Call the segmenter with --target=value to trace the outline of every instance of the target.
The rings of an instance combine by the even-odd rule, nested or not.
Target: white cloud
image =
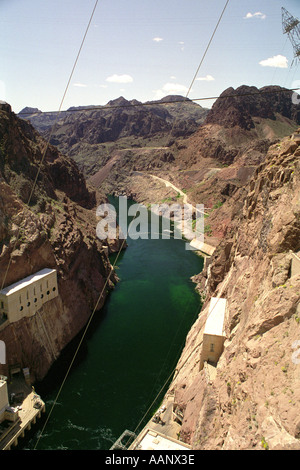
[[[82,83],[74,83],[73,86],[78,87],[83,87],[81,88],[86,87],[87,87],[87,85]]]
[[[176,83],[171,83],[167,82],[163,87],[162,90],[167,92],[170,93],[186,93],[188,90],[188,88],[184,85]]]
[[[202,81],[213,81],[215,80],[213,76],[208,74],[209,75],[207,75],[204,77],[195,78],[197,79],[195,80]]]
[[[288,60],[285,56],[279,55],[277,55],[270,58],[263,60],[259,62],[260,65],[266,67],[286,68],[288,68]]]
[[[261,12],[257,12],[253,13],[248,12],[244,18],[245,19],[256,18],[265,19],[266,17],[266,15],[265,14]]]
[[[164,41],[163,40],[163,38],[159,37],[155,37],[154,36],[153,41],[158,42]]]
[[[114,74],[113,75],[106,78],[106,81],[113,83],[129,83],[133,82],[133,78],[129,75],[125,74],[122,75]]]
[[[164,84],[162,88],[154,91],[155,95],[155,99],[160,99],[166,96],[167,95],[178,95],[176,94],[182,95],[186,95],[188,91],[188,88],[184,85],[176,83],[172,83],[168,82],[169,83]]]

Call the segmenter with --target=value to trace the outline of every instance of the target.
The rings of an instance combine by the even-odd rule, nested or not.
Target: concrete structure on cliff
[[[24,367],[19,363],[15,363],[7,361],[6,354],[6,350],[4,342],[0,340],[0,364],[4,364],[8,372],[9,382],[5,377],[0,375],[0,450],[7,450],[18,444],[19,437],[23,437],[26,430],[29,430],[45,409],[45,404],[32,388],[31,383],[30,371],[28,367]],[[25,317],[31,317],[38,313],[45,303],[58,297],[57,271],[55,269],[45,268],[0,290],[0,322],[1,328],[5,328],[8,323],[15,323]],[[43,324],[42,316],[40,318]]]
[[[5,377],[0,375],[0,450],[8,450],[17,445],[20,437],[24,437],[26,431],[31,429],[32,425],[36,423],[37,419],[41,417],[42,412],[45,412],[45,404],[35,392],[20,375],[20,376],[8,385]]]
[[[10,406],[9,401],[8,394],[8,390],[7,386],[6,377],[0,375],[0,450],[1,448],[1,443],[2,439],[19,420],[19,415],[18,410]]]
[[[58,296],[57,277],[57,273],[55,269],[45,268],[11,285],[6,287],[0,291],[0,320],[7,320],[12,323],[17,321],[26,316],[28,317],[32,316],[48,301]]]
[[[208,315],[204,329],[203,340],[200,362],[200,371],[203,367],[205,362],[216,364],[223,351],[224,343],[225,339],[224,324],[227,300],[223,298],[212,297],[210,303]]]

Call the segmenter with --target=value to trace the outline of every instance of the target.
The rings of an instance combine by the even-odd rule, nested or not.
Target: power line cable
[[[87,35],[98,4],[98,0],[96,0],[87,26],[82,40],[75,60],[67,83],[61,101],[57,114],[56,119],[53,125],[45,147],[32,187],[27,203],[28,207],[33,195],[34,191],[41,169],[43,163],[50,143],[50,141],[59,118],[65,97],[69,88],[70,83],[76,67]],[[6,270],[2,283],[1,291],[2,290],[7,276],[12,259],[11,255]],[[96,304],[95,309],[96,309],[111,275],[111,271]],[[59,393],[60,393],[71,367],[75,359],[75,354],[64,380],[60,388]],[[14,251],[17,242],[19,237],[20,229],[19,227],[18,231],[12,252]],[[46,421],[43,429],[44,429],[49,419],[50,415],[49,414]],[[80,346],[82,342],[83,337],[76,351],[77,353]],[[88,321],[87,327],[90,325],[91,317],[89,323]],[[42,433],[41,433],[37,442],[38,443]],[[58,395],[54,403],[56,403]],[[52,408],[53,410],[54,404]]]
[[[49,136],[40,162],[38,166],[37,172],[27,201],[27,206],[29,206],[39,177],[43,162],[44,162],[46,155],[54,130],[59,118],[63,104],[66,95],[73,75],[81,52],[91,23],[99,0],[96,0],[94,7],[90,16],[90,18],[78,52],[71,72],[66,86],[61,101],[54,124],[52,126],[51,131]],[[16,247],[20,234],[20,226],[18,228],[15,241],[13,247],[4,276],[2,282],[1,286],[1,290],[3,289],[8,273],[12,260],[12,254]]]
[[[214,37],[220,23],[222,19],[226,9],[229,3],[229,0],[227,0],[225,5],[220,16],[212,34],[200,62],[192,80],[190,86],[186,95],[186,99],[187,98],[200,69],[207,53]],[[169,381],[176,370],[176,365],[171,372],[156,396],[146,411],[137,425],[134,431],[135,434],[142,423],[160,395]],[[198,315],[202,307],[201,302],[199,307],[198,305],[197,311]],[[172,341],[175,342],[175,336]],[[176,377],[173,377],[173,381],[174,379]],[[199,345],[196,346],[199,347]]]
[[[172,370],[168,376],[166,380],[158,392],[156,396],[147,410],[144,414],[133,432],[136,434],[139,428],[154,405],[156,401],[171,378],[173,374],[177,372],[176,376],[173,377],[173,382],[177,376],[179,372],[185,365],[195,351],[200,347],[201,343],[196,345],[184,360],[179,369],[177,369],[178,362]],[[220,299],[226,288],[229,281],[229,275],[223,285],[219,294],[218,295],[217,300],[214,304],[211,310],[207,313],[206,322],[210,316],[211,316],[217,305]],[[202,306],[200,304],[200,310],[198,308],[195,316],[200,314]]]
[[[186,96],[187,98],[189,94],[196,78],[198,74],[204,60],[212,42],[216,32],[222,19],[226,9],[228,5],[230,0],[227,0],[222,12],[219,18],[212,35],[211,36],[204,53],[202,57],[198,67],[195,73],[189,88],[187,92]]]
[[[171,371],[164,383],[159,390],[156,396],[147,409],[138,423],[134,431],[133,431],[135,435],[143,422],[146,418],[151,409],[163,391],[173,374],[177,372],[176,376],[173,376],[173,381],[174,381],[179,372],[184,366],[189,359],[196,350],[200,347],[201,343],[195,346],[185,359],[181,365],[180,369],[177,369],[178,361],[175,366]],[[211,316],[217,305],[228,283],[229,278],[227,278],[217,298],[217,300],[214,304],[212,308],[208,313],[206,320]],[[199,316],[202,306],[201,304],[197,309],[195,315],[195,319]],[[182,346],[183,348],[184,343],[183,341]]]
[[[50,411],[45,422],[37,441],[35,446],[35,450],[41,438],[55,406],[64,385],[77,355],[83,341],[96,311],[101,298],[115,266],[122,249],[125,242],[125,238],[122,243],[114,262],[101,292],[99,296],[93,311],[85,328],[75,352],[59,389]],[[196,73],[191,83],[190,88],[191,89],[193,83],[211,43],[214,35],[222,17],[224,13],[225,9],[229,2],[229,0],[227,0],[225,7],[223,10],[216,27],[206,49]],[[153,402],[152,401],[151,408],[156,400],[171,377],[174,371],[173,370],[169,376]],[[73,72],[75,67],[73,67],[72,74]],[[135,217],[134,217],[131,222],[132,223]],[[68,84],[68,86],[70,82],[70,78]],[[129,233],[129,227],[128,230]]]
[[[52,128],[50,135],[48,139],[46,148],[44,152],[43,157],[41,162],[42,163],[44,159],[56,124],[58,120],[65,97],[67,92],[79,58],[82,49],[88,32],[95,12],[97,7],[98,0],[96,0],[84,35],[70,75],[61,101],[57,117],[55,122]],[[82,337],[76,350],[72,360],[54,401],[51,409],[48,415],[41,432],[35,445],[34,449],[36,449],[42,435],[51,415],[66,380],[85,336],[85,334],[90,324],[93,317],[93,314],[92,314],[87,324]],[[108,282],[112,273],[113,268],[112,268],[107,278],[97,302],[94,309],[94,313],[99,303]],[[34,184],[36,184],[37,178],[40,171],[41,163]],[[31,194],[31,196],[33,192],[33,187]]]
[[[63,381],[59,389],[58,393],[36,445],[37,445],[41,437],[55,405],[74,362],[83,340],[91,322],[95,312],[101,299],[105,288],[113,271],[115,265],[123,247],[125,240],[124,240],[109,274],[92,313],[77,348]],[[98,2],[97,0],[94,7],[90,20],[83,39],[77,56],[69,79],[64,93],[55,123],[52,128],[44,154],[32,189],[28,203],[30,202],[34,189],[34,187],[37,181],[42,163],[44,159],[54,129],[59,117],[64,100],[80,54],[82,48]],[[201,66],[210,46],[228,4],[230,0],[227,0],[226,4],[224,8],[203,56],[192,81],[186,96],[187,97],[192,87]],[[98,109],[117,108],[126,107],[128,106],[114,106],[102,107]],[[216,99],[219,97],[212,97],[208,98],[202,98],[193,100],[191,101],[196,101],[210,99]],[[146,103],[142,104],[135,104],[129,106],[141,106],[150,105],[150,103]],[[241,95],[229,95],[221,98],[250,95],[248,94]],[[170,378],[174,371],[173,370],[164,385],[162,390]],[[85,108],[91,111],[95,110],[96,106],[91,108]],[[30,113],[20,113],[19,116],[24,115]],[[156,397],[151,406],[155,403],[157,397]],[[82,108],[75,111],[82,111]],[[174,100],[169,102],[174,104]],[[162,102],[161,104],[166,104],[166,102]],[[75,110],[71,110],[66,112],[71,112]],[[292,91],[291,89],[286,91]],[[182,100],[178,101],[182,103]]]
[[[96,303],[84,330],[68,368],[54,400],[45,422],[36,442],[34,449],[36,449],[39,442],[41,438],[48,423],[61,392],[69,374],[85,337],[100,302],[107,285],[114,270],[119,257],[123,249],[126,242],[125,236],[120,246],[114,261],[112,265],[103,287],[99,295]],[[137,216],[138,212],[137,212],[131,221],[128,227],[127,231],[129,234],[131,224],[132,224]]]
[[[158,382],[160,381],[161,375],[166,366],[173,347],[177,339],[179,332],[182,331],[183,323],[185,319],[187,313],[190,307],[190,305],[192,301],[192,296],[189,296],[189,300],[185,306],[185,309],[181,319],[173,336],[173,338],[169,345],[168,351],[166,355],[165,356],[161,369],[158,373],[152,388],[152,392],[151,392],[150,396],[152,396],[156,387]],[[196,317],[193,315],[190,322],[190,327],[194,322]],[[185,339],[181,345],[180,343],[179,351],[181,351],[183,347],[185,341]],[[199,312],[199,308],[201,309],[202,305],[200,304],[201,305],[197,307],[197,312]],[[175,360],[175,364],[177,364],[179,358],[177,357]],[[171,369],[174,370],[174,368]]]
[[[141,107],[162,106],[168,104],[179,103],[183,104],[184,100],[189,101],[195,102],[200,101],[209,101],[221,99],[234,98],[241,98],[249,96],[255,96],[268,94],[272,95],[273,94],[287,93],[296,91],[300,90],[299,86],[296,88],[289,88],[291,89],[282,88],[278,90],[257,90],[257,92],[234,93],[228,94],[224,94],[216,96],[212,96],[196,98],[189,98],[185,97],[180,99],[153,101],[142,103],[132,103],[121,105],[105,105],[82,107],[60,111],[60,114],[68,114],[77,112],[88,111],[92,112],[99,110],[119,109]],[[25,116],[34,116],[42,114],[55,114],[59,112],[55,111],[40,111],[35,112],[29,111],[19,113],[16,115],[20,117]]]
[[[120,254],[124,246],[126,240],[125,237],[120,247],[114,262],[111,268],[109,275],[108,275],[98,299],[91,315],[86,325],[83,333],[73,356],[66,373],[60,386],[47,417],[42,429],[39,435],[36,443],[34,447],[34,451],[36,449],[42,436],[51,416],[58,399],[65,383],[72,367],[85,337],[101,299],[112,274]]]
[[[199,64],[193,77],[185,97],[187,99],[192,87],[201,67],[209,49],[214,37],[220,23],[230,0],[227,0],[225,5],[215,27],[204,52],[202,56]],[[168,381],[170,377],[168,379],[160,390],[154,401],[151,404],[146,413],[148,413],[151,408],[162,391]],[[158,379],[165,365],[167,357],[166,355],[165,361],[162,366],[159,374],[154,385],[155,386]],[[171,350],[171,348],[175,341],[177,334],[177,332],[171,343],[168,355]],[[174,122],[168,135],[171,136],[174,126]],[[179,100],[181,106],[186,100]],[[178,330],[183,321],[184,315],[178,328]],[[147,416],[145,414],[141,421]],[[137,427],[139,427],[140,422]],[[172,376],[173,370],[171,374]]]

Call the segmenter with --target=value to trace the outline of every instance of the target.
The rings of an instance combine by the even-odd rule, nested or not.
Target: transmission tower
[[[293,47],[294,53],[294,61],[300,61],[300,21],[296,18],[291,15],[283,6],[282,9],[282,21],[283,33],[288,35]]]

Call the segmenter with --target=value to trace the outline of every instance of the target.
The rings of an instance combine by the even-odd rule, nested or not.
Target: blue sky
[[[207,45],[226,2],[222,0],[99,0],[94,16],[63,103],[62,110],[71,106],[102,105],[120,96],[145,102],[171,94],[186,95]],[[0,99],[10,103],[14,111],[18,112],[25,106],[37,107],[43,111],[56,111],[59,107],[96,0],[0,0]],[[291,66],[293,58],[292,45],[282,31],[281,20],[281,6],[285,7],[292,15],[300,19],[300,0],[230,0],[222,20],[191,90],[188,95],[189,99],[216,96],[230,86],[237,87],[243,84],[260,87],[272,84],[276,84],[290,88],[300,80],[300,67]],[[208,107],[213,104],[211,100],[198,103]]]

